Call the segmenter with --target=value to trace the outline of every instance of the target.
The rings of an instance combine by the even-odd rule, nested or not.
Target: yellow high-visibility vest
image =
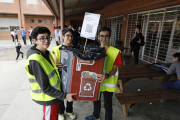
[[[113,65],[115,61],[117,56],[120,52],[121,51],[111,46],[110,45],[107,51],[106,50],[107,58],[105,69],[107,74],[108,73],[111,71],[112,71]],[[104,80],[102,83],[101,91],[115,92],[117,88],[118,72],[118,66],[117,68],[117,72],[113,75],[109,77],[110,78]]]
[[[26,62],[26,64],[25,68],[27,72],[27,74],[30,84],[30,90],[32,99],[36,101],[50,101],[54,99],[57,99],[55,98],[45,94],[37,82],[35,76],[31,74],[30,74],[28,66],[29,66],[30,60],[34,60],[38,62],[41,66],[47,76],[48,76],[49,80],[49,84],[57,90],[61,91],[60,86],[60,76],[58,70],[58,69],[55,64],[51,54],[49,54],[49,58],[52,64],[52,66],[41,54],[33,53],[35,54],[31,54],[28,58]]]
[[[58,64],[60,61],[60,59],[61,53],[59,49],[62,45],[61,44],[57,46],[52,48],[52,52],[53,50],[58,60]],[[52,53],[53,58],[54,56],[54,54]]]

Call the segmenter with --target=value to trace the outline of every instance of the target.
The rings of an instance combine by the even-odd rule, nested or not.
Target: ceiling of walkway
[[[123,1],[121,0],[64,0],[65,7],[64,5],[65,12],[65,16],[69,16],[84,15],[85,12],[92,12],[103,9],[104,7],[117,1]],[[60,17],[60,0],[43,0],[43,1],[53,14],[55,16]]]

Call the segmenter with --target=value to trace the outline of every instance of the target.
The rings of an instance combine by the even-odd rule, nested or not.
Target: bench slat
[[[162,89],[160,90],[146,91],[133,92],[129,92],[118,94],[116,95],[119,97],[131,97],[139,95],[139,96],[143,95],[147,95],[148,93],[148,95],[153,94],[169,93],[174,93],[178,92],[179,94],[180,90],[172,89],[165,89],[167,90]]]
[[[176,99],[180,98],[180,90],[176,90],[172,89],[174,90],[164,90],[152,91],[144,92],[140,91],[142,92],[126,93],[116,93],[115,95],[118,100],[121,104],[130,104],[137,103],[148,102],[157,101],[169,99]]]
[[[138,74],[133,74],[129,73],[129,75],[118,75],[118,79],[130,79],[134,78],[132,79],[136,78],[143,78],[156,77],[160,77],[171,76],[173,75],[168,75],[164,73],[155,73],[151,74],[145,73],[147,74],[140,73],[140,75]],[[141,77],[140,76],[141,74]]]

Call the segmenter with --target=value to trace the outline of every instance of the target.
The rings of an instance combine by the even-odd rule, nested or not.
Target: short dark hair
[[[71,25],[73,29],[76,29],[77,27],[75,25]]]
[[[49,37],[51,34],[50,30],[46,27],[43,27],[39,26],[35,28],[34,28],[31,34],[31,35],[33,39],[37,39],[38,34],[48,33]]]
[[[137,27],[140,31],[142,29],[141,25],[137,25],[134,27]]]
[[[178,61],[180,61],[180,53],[175,53],[174,52],[173,57],[177,58],[175,57],[178,57]]]
[[[30,28],[33,28],[31,25]]]
[[[102,27],[99,31],[99,35],[100,33],[100,32],[104,31],[108,31],[109,32],[109,36],[111,36],[111,29],[107,27]]]
[[[61,26],[58,26],[58,29],[61,29]]]
[[[73,30],[70,28],[65,28],[62,30],[62,34],[64,37],[67,32],[71,32],[73,35]]]

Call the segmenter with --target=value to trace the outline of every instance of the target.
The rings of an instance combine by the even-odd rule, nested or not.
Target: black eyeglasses
[[[106,38],[104,39],[109,39],[111,37],[109,35],[105,35],[104,37],[104,35],[100,35],[100,39]]]
[[[73,38],[75,36],[71,35],[64,35],[68,38],[71,38],[69,37]]]
[[[52,37],[48,37],[46,38],[38,38],[36,39],[42,41],[40,42],[45,42],[47,39],[47,41],[51,41],[52,39]]]

